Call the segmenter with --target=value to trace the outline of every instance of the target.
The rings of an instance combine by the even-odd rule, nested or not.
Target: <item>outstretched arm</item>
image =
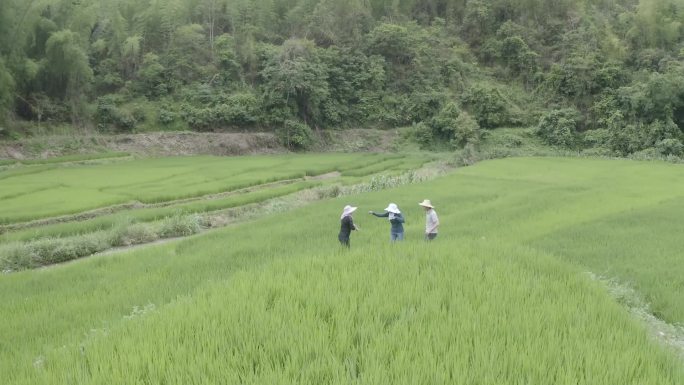
[[[377,217],[389,217],[390,212],[386,212],[382,214],[375,213],[374,211],[369,211],[369,213]]]

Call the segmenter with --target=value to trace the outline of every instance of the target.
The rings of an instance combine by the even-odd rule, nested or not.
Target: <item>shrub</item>
[[[430,147],[433,141],[434,137],[432,128],[428,124],[421,122],[413,125],[410,134],[420,146],[420,147],[424,149]]]
[[[614,125],[609,128],[610,135],[609,144],[610,149],[623,156],[631,154],[641,150],[644,148],[640,132],[642,126],[640,125],[629,124],[624,126],[618,125]]]
[[[684,146],[679,139],[670,138],[668,139],[664,139],[656,143],[656,148],[660,154],[665,155],[681,156],[684,150]]]
[[[583,136],[583,142],[586,147],[594,148],[601,147],[607,147],[610,142],[610,132],[606,129],[597,129],[591,130],[585,132]]]
[[[436,138],[445,141],[455,148],[461,148],[468,143],[475,143],[479,142],[481,135],[480,127],[475,119],[473,119],[466,111],[461,111],[457,104],[453,102],[448,102],[442,108],[437,115],[425,122],[414,124],[412,132],[416,141],[423,148],[427,148],[431,146]]]
[[[202,227],[201,225],[202,221],[201,217],[197,215],[184,216],[179,213],[165,219],[164,219],[158,232],[159,238],[168,238],[193,235],[199,233]]]
[[[511,114],[508,107],[508,102],[498,89],[491,87],[475,86],[464,96],[463,101],[468,108],[472,112],[480,127],[489,129],[503,126],[511,123]]]
[[[300,122],[292,120],[286,120],[276,131],[276,135],[284,146],[291,149],[307,149],[313,142],[313,134],[309,126]]]
[[[33,250],[28,246],[30,245],[23,243],[13,243],[3,246],[0,250],[0,270],[5,271],[13,271],[31,268],[39,266],[36,262],[36,257]]]
[[[176,118],[176,114],[167,107],[163,106],[159,108],[158,115],[158,122],[163,125],[169,125],[174,122]]]
[[[99,252],[111,247],[110,238],[106,233],[92,233],[66,238],[46,238],[22,244],[13,244],[0,249],[0,263],[3,270],[19,270],[68,261]]]
[[[98,127],[102,130],[111,130],[112,128],[118,131],[132,131],[138,123],[145,120],[145,113],[143,109],[137,106],[131,106],[127,109],[120,106],[123,100],[121,96],[112,94],[103,96],[98,98],[96,110],[96,118],[98,123]]]
[[[462,112],[455,121],[455,125],[453,131],[453,137],[451,140],[451,144],[455,147],[461,148],[468,144],[472,145],[480,141],[480,128],[476,120],[471,117],[467,112]]]
[[[216,106],[214,110],[215,118],[216,122],[224,125],[241,127],[253,125],[258,121],[260,105],[259,101],[255,95],[248,93],[230,95],[227,99],[227,101]]]
[[[457,152],[455,160],[457,166],[469,166],[474,164],[478,162],[480,158],[479,154],[473,143],[469,143],[464,146],[463,151]]]
[[[564,147],[574,147],[577,143],[577,128],[580,115],[578,111],[570,108],[553,110],[542,116],[537,128],[537,134],[548,144]]]
[[[642,150],[631,153],[628,157],[635,160],[659,160],[663,158],[663,157],[657,149],[653,148],[647,148]]]
[[[121,224],[114,229],[112,233],[111,240],[112,246],[126,246],[151,242],[159,238],[158,236],[152,227],[148,224],[141,223],[135,224],[128,222]]]

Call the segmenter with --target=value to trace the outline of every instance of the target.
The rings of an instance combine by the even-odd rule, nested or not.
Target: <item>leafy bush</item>
[[[225,103],[218,104],[214,110],[214,118],[216,123],[231,126],[236,126],[241,127],[253,125],[258,121],[259,117],[260,103],[258,99],[255,95],[248,93],[230,95]]]
[[[428,148],[432,145],[434,137],[432,128],[427,124],[423,122],[419,122],[421,123],[414,124],[411,129],[410,134],[415,140],[423,149]]]
[[[161,106],[158,111],[158,122],[163,125],[169,125],[173,123],[175,121],[176,117],[176,113],[171,110],[166,106]]]
[[[572,148],[577,145],[577,128],[580,116],[579,111],[569,108],[564,109],[559,109],[550,111],[541,118],[537,128],[537,134],[547,143],[553,145]]]
[[[663,158],[662,154],[656,149],[651,147],[652,148],[647,148],[642,150],[631,153],[628,157],[635,160],[659,160]]]
[[[453,102],[450,102],[445,104],[437,114],[425,122],[414,124],[412,134],[417,143],[423,148],[427,148],[434,144],[436,139],[440,139],[448,143],[455,148],[461,148],[468,143],[477,143],[481,137],[481,132],[478,123],[466,111],[461,111],[457,104]]]
[[[68,261],[99,252],[108,248],[111,246],[109,235],[105,233],[100,232],[65,238],[46,238],[27,243],[10,244],[0,249],[0,267],[4,270],[19,270]]]
[[[174,237],[187,236],[199,233],[202,228],[202,221],[201,217],[197,215],[184,216],[179,213],[170,217],[168,217],[162,221],[158,234],[160,238],[169,238]]]
[[[135,105],[129,106],[125,108],[120,105],[123,103],[123,96],[112,94],[98,98],[96,113],[97,120],[99,129],[106,131],[113,129],[117,131],[124,131],[129,132],[133,130],[139,122],[146,121],[144,110]]]
[[[508,101],[497,88],[484,86],[475,86],[466,93],[463,98],[464,103],[472,113],[480,126],[487,129],[499,127],[512,123],[512,115],[509,110]]]
[[[609,128],[610,136],[609,145],[610,149],[623,156],[631,154],[644,149],[643,142],[640,132],[642,125],[631,124],[623,126],[615,125]]]
[[[283,123],[281,127],[276,130],[276,135],[284,146],[291,149],[307,149],[313,142],[313,134],[309,126],[300,122],[292,120],[288,120]]]
[[[607,147],[610,142],[610,132],[606,129],[597,129],[584,132],[583,137],[583,142],[586,147],[596,148],[599,147]]]
[[[656,148],[660,154],[664,155],[668,155],[681,156],[684,151],[684,146],[680,140],[672,138],[667,138],[669,139],[664,139],[656,143]]]
[[[249,93],[243,93],[228,95],[221,94],[217,95],[212,94],[212,90],[199,89],[192,95],[190,103],[185,103],[181,105],[181,118],[191,127],[198,130],[209,130],[222,127],[245,127],[252,126],[260,120],[261,104],[260,100],[253,94]],[[201,104],[201,107],[196,106],[195,103]]]
[[[134,224],[127,220],[126,222],[116,226],[111,235],[111,240],[112,246],[126,246],[151,242],[159,238],[154,229],[149,224],[139,223]]]
[[[453,137],[451,140],[451,144],[455,147],[463,147],[469,144],[474,144],[478,142],[480,138],[480,128],[476,120],[471,117],[467,112],[462,112],[455,121],[455,125],[453,131]]]

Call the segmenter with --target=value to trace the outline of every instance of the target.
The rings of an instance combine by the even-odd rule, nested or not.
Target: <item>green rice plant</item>
[[[682,361],[651,337],[644,325],[631,317],[587,271],[627,282],[647,299],[667,298],[652,304],[653,311],[679,323],[684,301],[677,293],[684,276],[679,241],[684,175],[680,166],[663,163],[555,158],[522,158],[484,162],[431,181],[333,199],[168,244],[80,260],[60,267],[1,275],[0,382],[13,384],[102,383],[313,383],[596,384],[683,384]],[[387,223],[368,216],[365,211],[380,209],[390,201],[398,204],[406,218],[404,243],[389,244]],[[342,207],[348,203],[360,207],[353,217],[363,230],[352,234],[350,251],[340,247],[336,238]],[[427,197],[435,204],[442,224],[436,241],[422,241],[426,215],[417,203]]]
[[[0,166],[6,166],[15,164],[19,161],[11,159],[10,159],[0,159]]]
[[[299,179],[308,174],[319,173],[323,174],[363,162],[367,164],[383,157],[375,154],[308,154],[229,158],[211,157],[185,157],[136,160],[110,164],[60,166],[56,164],[0,171],[3,188],[0,192],[0,224],[14,223],[55,216],[73,214],[97,208],[130,202],[157,203],[231,191],[272,182]],[[317,164],[316,169],[311,169],[311,164]],[[80,199],[69,199],[76,195]]]
[[[403,163],[402,160],[389,160],[381,162],[372,164],[362,168],[358,168],[353,170],[348,170],[343,173],[344,176],[360,177],[378,173],[390,169],[399,165]]]
[[[77,162],[93,160],[101,160],[128,157],[131,155],[125,152],[103,152],[105,153],[83,154],[79,154],[41,159],[33,159],[21,160],[20,163],[26,165],[31,165],[50,164],[72,162]]]
[[[302,181],[281,186],[262,189],[256,191],[233,195],[222,198],[207,200],[201,200],[162,207],[145,208],[132,210],[101,216],[83,221],[61,223],[23,230],[0,234],[0,241],[8,242],[17,241],[26,241],[48,237],[58,237],[71,236],[95,231],[111,229],[123,223],[127,227],[133,222],[153,222],[171,216],[178,212],[185,214],[202,213],[232,208],[261,202],[297,192],[302,190],[319,186],[323,182],[317,181]]]
[[[539,384],[679,384],[684,378],[680,362],[650,340],[644,331],[600,287],[579,272],[541,253],[500,243],[460,242],[457,253],[450,252],[456,243],[455,239],[427,246],[417,241],[401,247],[363,247],[346,254],[338,250],[276,262],[266,267],[237,273],[229,280],[209,284],[163,307],[152,304],[134,307],[131,313],[105,332],[92,332],[77,345],[57,348],[44,354],[38,368],[29,378],[44,384],[71,383],[211,383],[246,384],[281,383],[314,384],[380,383],[413,384],[427,380],[452,384],[510,384],[524,382]],[[14,378],[19,385],[26,379]]]

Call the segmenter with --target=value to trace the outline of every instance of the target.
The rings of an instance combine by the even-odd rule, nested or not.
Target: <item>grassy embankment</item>
[[[674,165],[620,161],[562,159],[515,159],[486,162],[432,182],[325,202],[168,245],[118,255],[82,260],[70,265],[0,277],[0,291],[6,293],[0,311],[7,316],[0,331],[7,339],[0,349],[0,372],[7,383],[246,383],[415,383],[427,380],[439,383],[678,384],[684,380],[681,361],[649,338],[643,326],[629,316],[585,271],[604,273],[635,284],[648,299],[668,298],[651,304],[668,322],[684,322],[684,300],[677,295],[684,276],[684,263],[677,261],[679,228],[672,225],[682,214],[683,169]],[[407,217],[407,242],[388,245],[388,223],[364,213],[380,209],[390,201],[398,203]],[[355,218],[364,230],[353,235],[351,252],[340,249],[335,238],[341,207],[348,202],[361,206]],[[437,205],[442,223],[441,234],[433,244],[421,241],[424,217],[416,203],[427,196]],[[636,248],[637,237],[647,244]]]

